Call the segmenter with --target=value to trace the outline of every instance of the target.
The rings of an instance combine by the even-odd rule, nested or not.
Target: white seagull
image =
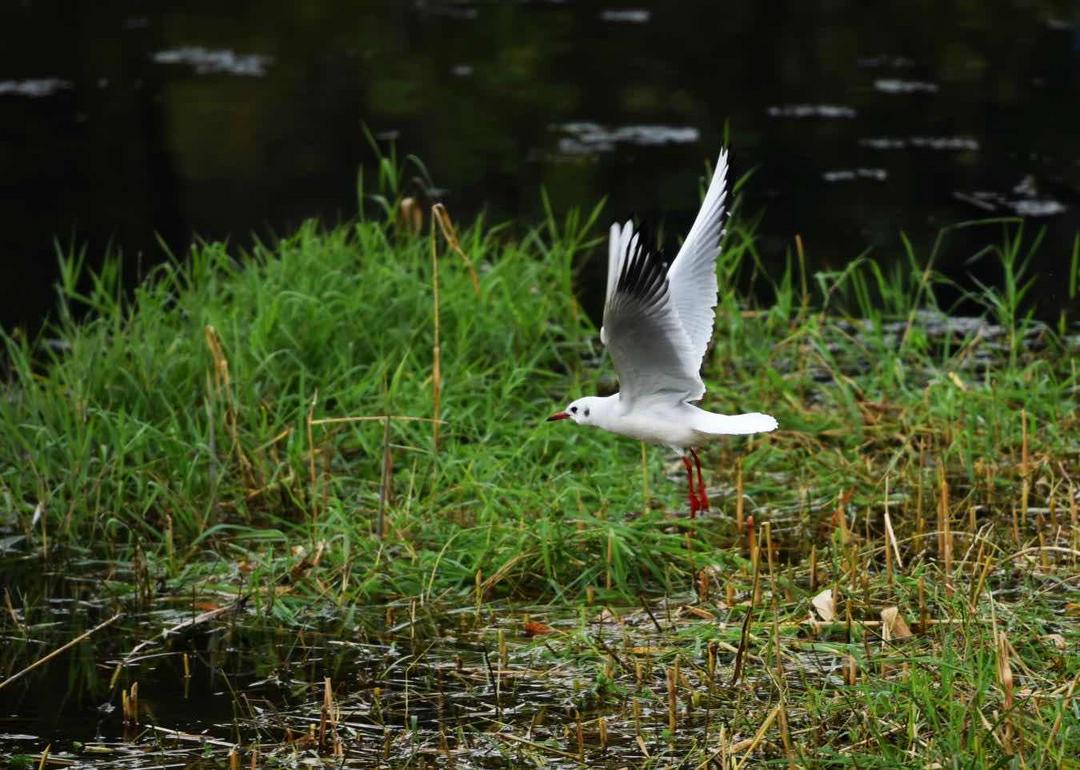
[[[621,389],[617,394],[605,397],[588,396],[576,400],[547,420],[570,420],[680,451],[688,475],[690,518],[709,507],[696,448],[725,435],[741,435],[773,431],[779,425],[772,416],[758,412],[733,415],[714,414],[692,405],[706,393],[700,370],[713,331],[717,299],[716,258],[719,251],[726,194],[727,152],[722,151],[699,213],[673,262],[651,247],[631,222],[611,225],[606,296],[600,339],[610,351]],[[696,494],[691,457],[698,473]]]

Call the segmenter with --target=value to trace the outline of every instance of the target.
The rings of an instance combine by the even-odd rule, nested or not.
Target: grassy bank
[[[706,452],[706,481],[719,512],[694,523],[685,518],[681,465],[659,449],[541,420],[573,397],[614,387],[596,332],[574,296],[575,266],[596,243],[595,213],[555,220],[516,239],[480,221],[456,234],[448,220],[413,231],[411,217],[304,228],[238,259],[219,243],[197,246],[189,262],[163,266],[126,298],[115,262],[87,283],[75,260],[66,261],[55,324],[37,340],[4,337],[9,381],[0,400],[0,503],[11,512],[9,562],[102,577],[111,607],[143,613],[168,597],[223,603],[243,594],[243,618],[293,629],[316,627],[320,617],[348,618],[337,631],[415,647],[418,623],[439,639],[448,623],[499,658],[476,664],[479,677],[548,686],[553,703],[492,720],[412,724],[411,750],[472,767],[463,747],[494,740],[501,763],[720,766],[771,758],[781,764],[1065,766],[1080,744],[1077,722],[1080,428],[1076,339],[1027,315],[1023,257],[1036,241],[1012,224],[983,224],[1006,281],[968,295],[986,309],[982,319],[952,319],[936,300],[935,256],[908,249],[885,266],[863,258],[839,273],[807,274],[798,251],[779,277],[757,259],[752,226],[730,227],[720,265],[721,293],[715,345],[706,362],[707,409],[769,411],[781,421],[778,434],[716,445]],[[302,747],[260,730],[264,756],[343,753],[361,765],[384,755],[335,722],[336,739]],[[380,691],[340,684],[334,695],[346,710],[371,716]],[[45,596],[16,588],[5,624],[25,624]],[[29,645],[3,655],[8,675],[38,657]],[[408,681],[402,720],[380,722],[384,737],[409,725]],[[324,693],[308,693],[317,715]]]

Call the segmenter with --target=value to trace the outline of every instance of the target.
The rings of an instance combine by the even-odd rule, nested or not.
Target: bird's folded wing
[[[672,304],[691,344],[695,369],[699,369],[713,332],[717,299],[717,284],[715,263],[723,233],[722,226],[726,195],[727,151],[722,151],[700,210],[682,246],[671,265],[668,276]]]
[[[609,250],[609,284],[603,319],[602,340],[609,349],[618,375],[622,397],[631,400],[669,393],[679,399],[697,400],[705,393],[693,347],[673,306],[667,275],[669,265],[658,252],[646,246],[629,222],[622,228],[613,225],[611,235],[621,253]]]

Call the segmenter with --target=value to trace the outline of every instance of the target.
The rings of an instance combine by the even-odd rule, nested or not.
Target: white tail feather
[[[742,435],[773,431],[779,426],[774,417],[761,413],[748,413],[736,415],[723,415],[705,412],[699,417],[695,428],[705,433],[721,435]]]

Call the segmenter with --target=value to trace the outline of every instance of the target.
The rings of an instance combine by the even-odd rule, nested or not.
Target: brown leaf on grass
[[[829,622],[835,619],[836,615],[835,603],[832,590],[830,589],[825,589],[811,599],[812,605],[817,612],[822,621]]]
[[[552,633],[555,629],[541,622],[532,620],[529,620],[524,623],[524,632],[526,636],[531,638],[536,636],[540,636]]]
[[[1054,647],[1059,651],[1065,651],[1067,648],[1067,642],[1065,638],[1062,634],[1058,634],[1050,634],[1042,637],[1043,641]]]
[[[289,577],[290,583],[296,583],[309,570],[314,566],[312,562],[305,557],[290,570]]]
[[[707,610],[696,606],[688,605],[683,608],[685,612],[698,618],[705,620],[715,620],[715,615]]]
[[[882,621],[882,636],[885,641],[897,640],[911,637],[912,633],[908,625],[896,606],[892,606],[884,609],[880,613]]]
[[[866,424],[874,425],[880,422],[882,418],[891,412],[895,411],[895,407],[889,404],[881,402],[863,401],[858,401],[856,404],[862,414],[863,419]]]
[[[289,573],[289,583],[294,584],[298,582],[309,571],[318,565],[326,548],[326,542],[320,540],[313,555],[309,555],[303,545],[293,546],[292,551],[294,556],[300,558],[299,562],[293,566]]]

